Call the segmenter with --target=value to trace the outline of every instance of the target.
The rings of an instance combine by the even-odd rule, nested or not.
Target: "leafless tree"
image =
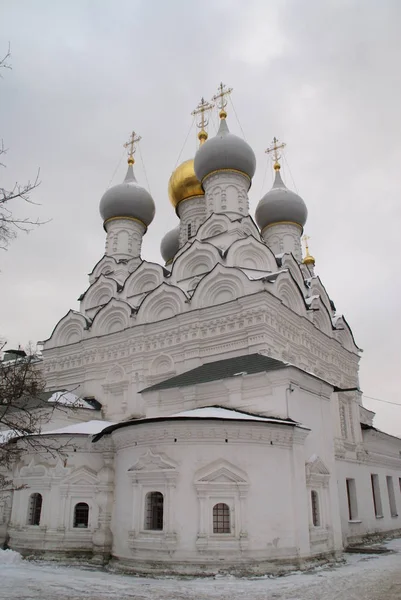
[[[23,231],[28,232],[34,227],[44,223],[38,219],[18,216],[15,211],[16,206],[18,199],[30,204],[37,204],[31,200],[31,192],[37,188],[40,184],[39,175],[40,173],[38,169],[35,179],[22,184],[17,182],[9,189],[2,186],[0,180],[0,249],[6,249],[11,241],[16,237],[19,231]],[[7,52],[0,61],[0,77],[2,77],[2,72],[7,69],[11,69],[10,58],[11,58],[10,45]],[[0,167],[5,169],[4,155],[8,152],[2,139],[0,141]]]
[[[55,411],[75,411],[79,402],[66,405],[63,399],[64,393],[60,391],[54,401],[49,402],[50,392],[45,392],[45,383],[40,366],[40,360],[35,352],[29,348],[28,352],[21,350],[8,352],[0,363],[0,492],[12,488],[12,483],[9,479],[9,473],[15,461],[19,460],[24,453],[35,451],[54,456],[61,456],[71,449],[69,442],[64,439],[61,443],[56,437],[47,436],[41,436],[42,426],[50,421]]]

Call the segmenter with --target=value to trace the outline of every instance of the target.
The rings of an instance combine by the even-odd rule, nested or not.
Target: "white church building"
[[[43,424],[42,435],[68,440],[74,445],[65,457],[41,452],[24,453],[11,474],[17,489],[0,504],[0,542],[27,555],[87,557],[132,571],[162,573],[215,573],[222,570],[244,573],[275,572],[339,556],[344,547],[370,536],[401,533],[401,440],[374,428],[372,412],[364,408],[358,380],[360,353],[346,319],[337,310],[315,269],[315,261],[308,251],[303,259],[301,240],[308,213],[303,198],[287,188],[281,177],[277,139],[273,144],[275,179],[272,189],[259,201],[254,219],[249,212],[248,192],[256,169],[255,153],[246,142],[229,131],[225,107],[227,90],[222,85],[218,96],[220,128],[210,140],[204,130],[206,103],[200,103],[200,145],[195,157],[180,164],[170,178],[169,196],[181,223],[160,242],[165,266],[144,260],[141,255],[142,240],[153,220],[156,208],[150,193],[134,178],[134,134],[131,142],[125,181],[107,190],[99,203],[106,234],[106,252],[89,274],[89,287],[81,296],[79,310],[69,310],[43,344],[42,366],[50,395],[60,390],[73,390],[80,398],[79,409]]]

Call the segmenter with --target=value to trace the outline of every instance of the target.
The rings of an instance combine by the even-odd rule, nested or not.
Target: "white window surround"
[[[224,553],[227,549],[240,551],[245,550],[248,544],[245,519],[246,515],[246,499],[249,487],[246,474],[235,466],[225,460],[218,460],[205,466],[196,473],[194,484],[197,493],[198,501],[199,519],[196,546],[199,552],[222,549]],[[230,510],[230,533],[213,533],[213,507],[220,503],[226,504]]]
[[[129,545],[132,550],[145,549],[167,553],[175,548],[177,542],[177,538],[174,526],[173,509],[176,483],[178,476],[177,464],[163,454],[154,454],[150,449],[142,455],[128,471],[132,484],[132,525],[128,533]],[[153,530],[145,529],[146,507],[146,495],[151,492],[160,492],[163,496],[163,530]]]
[[[328,526],[330,510],[330,497],[328,491],[330,477],[330,473],[322,459],[316,455],[312,455],[305,465],[306,473],[306,480],[308,497],[309,515],[309,532],[311,544],[323,542],[328,540],[329,536],[330,527]],[[316,492],[318,501],[319,521],[319,525],[314,525],[313,518],[312,492]]]

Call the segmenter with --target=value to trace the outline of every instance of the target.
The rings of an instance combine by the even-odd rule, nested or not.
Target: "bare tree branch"
[[[16,181],[12,188],[8,189],[2,186],[0,181],[0,249],[6,250],[12,240],[16,238],[19,231],[29,232],[32,228],[47,223],[38,219],[19,217],[15,215],[15,205],[14,201],[19,199],[30,204],[37,204],[31,198],[31,194],[40,184],[39,173],[39,169],[33,182],[29,181],[23,185]],[[11,57],[10,44],[7,52],[0,61],[0,77],[2,77],[1,72],[2,69],[12,69],[11,64],[8,62]],[[0,142],[0,156],[5,155],[7,152],[2,139]],[[5,168],[5,163],[0,161],[0,167]]]
[[[54,457],[59,456],[64,456],[67,451],[72,449],[71,441],[48,435],[42,435],[42,427],[51,421],[56,411],[65,413],[73,411],[81,406],[79,398],[71,402],[69,398],[66,405],[67,394],[71,395],[72,391],[56,393],[54,400],[49,398],[49,392],[45,392],[45,383],[41,370],[41,362],[37,354],[30,348],[27,354],[24,350],[11,351],[0,363],[0,492],[12,487],[10,475],[13,466],[26,452],[44,452]],[[0,343],[0,351],[6,347]]]

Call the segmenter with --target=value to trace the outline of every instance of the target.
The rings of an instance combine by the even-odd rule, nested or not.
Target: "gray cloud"
[[[251,191],[251,210],[272,181],[264,151],[274,134],[288,143],[283,171],[288,185],[297,187],[310,209],[307,227],[320,276],[339,311],[344,312],[364,353],[361,365],[361,386],[367,394],[398,402],[400,321],[399,310],[400,235],[401,85],[399,24],[401,4],[394,0],[331,0],[291,0],[278,2],[222,0],[199,3],[184,1],[53,1],[3,0],[0,34],[4,51],[11,41],[13,69],[1,81],[1,134],[9,150],[4,184],[33,177],[40,165],[42,184],[34,197],[42,206],[29,208],[30,213],[52,222],[15,241],[8,252],[0,256],[1,313],[0,330],[13,345],[47,337],[60,317],[77,304],[75,300],[87,286],[87,274],[103,253],[105,240],[97,205],[117,166],[114,184],[124,177],[123,144],[133,127],[143,136],[141,151],[157,209],[156,218],[145,237],[143,253],[147,259],[159,260],[160,237],[177,221],[167,197],[167,183],[192,121],[190,114],[202,94],[210,98],[221,79],[236,89],[232,98],[243,129],[257,156],[258,167]],[[400,435],[400,408],[368,401],[367,406],[381,412],[377,425]],[[196,137],[193,129],[180,159],[190,157],[195,151]],[[232,108],[228,119],[231,130],[241,133]],[[139,181],[147,182],[139,156],[136,167]]]

